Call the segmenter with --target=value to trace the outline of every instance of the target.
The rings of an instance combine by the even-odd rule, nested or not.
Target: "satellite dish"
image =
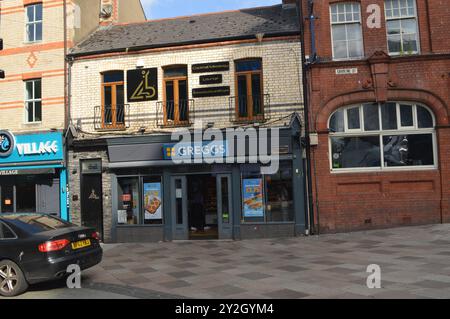
[[[110,18],[112,16],[113,8],[111,4],[105,4],[107,5],[103,5],[101,9],[100,17],[105,18]]]

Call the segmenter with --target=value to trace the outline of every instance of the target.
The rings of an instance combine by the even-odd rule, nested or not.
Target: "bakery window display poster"
[[[162,219],[162,200],[161,183],[144,183],[144,202],[145,220],[153,220]]]
[[[263,195],[262,178],[256,178],[252,179],[243,179],[243,200],[244,208],[243,206],[244,213],[244,217],[264,217]]]

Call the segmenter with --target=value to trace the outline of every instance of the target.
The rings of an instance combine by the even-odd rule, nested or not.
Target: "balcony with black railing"
[[[233,96],[229,98],[230,110],[230,122],[244,123],[259,122],[264,122],[270,119],[270,94],[262,94],[260,95],[245,95]]]
[[[105,130],[124,130],[130,127],[130,107],[128,103],[123,105],[106,105],[96,106],[94,109],[94,129],[100,131]]]
[[[161,101],[157,102],[156,122],[157,126],[162,127],[178,127],[189,126],[193,124],[194,120],[194,99],[187,99],[189,100],[165,101]]]

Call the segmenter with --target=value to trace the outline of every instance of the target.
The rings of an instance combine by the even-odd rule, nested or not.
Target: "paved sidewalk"
[[[427,298],[450,298],[450,224],[410,227],[343,234],[314,236],[299,238],[235,241],[195,241],[143,244],[123,244],[105,245],[103,263],[83,273],[83,289],[70,290],[64,287],[64,283],[36,286],[20,298],[215,298]],[[369,264],[378,264],[381,268],[382,289],[368,289],[366,285],[367,276],[366,269]]]

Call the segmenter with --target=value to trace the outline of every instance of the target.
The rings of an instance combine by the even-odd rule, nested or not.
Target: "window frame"
[[[238,59],[234,61],[234,65],[235,97],[235,116],[238,122],[243,122],[264,121],[266,112],[265,107],[264,94],[263,61],[262,57],[255,57],[251,58]],[[239,77],[244,75],[246,76],[247,92],[247,98],[250,97],[250,98],[247,102],[247,107],[248,117],[241,117],[239,114],[239,88],[238,81]],[[254,107],[253,94],[248,94],[252,92],[252,76],[256,74],[260,76],[260,97],[262,112],[262,114],[258,115],[253,115]],[[260,63],[261,67],[259,70],[247,71],[237,71],[237,64],[241,62],[252,61],[256,61],[257,59]]]
[[[125,79],[125,72],[122,70],[110,70],[101,72],[101,126],[102,129],[125,129],[126,125],[125,114],[126,94]],[[117,86],[123,86],[124,97],[123,112],[123,123],[117,123]],[[111,104],[111,115],[112,123],[105,123],[105,88],[110,86],[111,90],[111,95],[112,99]],[[123,72],[123,81],[107,82],[104,81],[105,75],[114,72]]]
[[[33,3],[25,6],[25,32],[24,36],[25,38],[24,42],[27,43],[33,43],[42,42],[43,40],[43,16],[44,12],[43,3],[41,2],[36,2],[38,3]],[[28,36],[28,26],[32,26],[34,31],[34,39],[30,40]],[[28,8],[33,8],[33,19],[35,20],[29,21],[28,18]],[[37,25],[40,24],[41,26],[41,38],[37,39],[36,35]],[[36,11],[37,7],[40,7],[41,11],[41,19],[39,20],[36,19]]]
[[[241,202],[240,213],[241,225],[263,225],[290,224],[294,224],[296,219],[294,205],[295,198],[294,189],[294,181],[292,174],[290,179],[292,194],[292,220],[278,221],[268,220],[268,212],[267,207],[269,202],[268,199],[268,194],[271,190],[268,190],[268,186],[267,177],[272,175],[265,175],[255,171],[247,172],[240,170],[240,198]],[[262,181],[263,209],[263,217],[245,217],[244,210],[244,198],[243,196],[244,192],[243,183],[245,179],[259,179],[259,177]],[[293,173],[294,171],[291,161],[286,160],[282,160],[280,163],[280,169],[284,169],[289,168]],[[263,220],[258,220],[262,218]]]
[[[24,104],[24,124],[28,125],[29,124],[38,124],[42,123],[43,114],[42,95],[42,78],[37,78],[35,79],[31,79],[23,81],[24,85],[24,97],[25,95]],[[32,83],[33,92],[32,93],[32,98],[30,99],[27,98],[27,83]],[[41,119],[38,121],[36,121],[36,103],[40,102]],[[35,94],[36,88],[36,82],[40,81],[41,94],[41,98],[36,98],[36,92]],[[28,103],[33,103],[33,121],[29,121],[29,116]]]
[[[164,180],[162,174],[153,174],[131,174],[117,175],[115,182],[117,187],[116,188],[117,204],[119,204],[118,192],[120,185],[118,180],[127,179],[137,179],[138,205],[138,223],[134,224],[121,224],[117,223],[117,227],[163,227],[167,224],[166,221],[166,209],[164,203]],[[144,180],[147,178],[159,178],[161,186],[162,206],[162,216],[161,223],[145,223],[144,193]],[[116,215],[118,212],[118,207],[116,207]]]
[[[388,17],[387,14],[387,5],[386,7],[387,0],[385,0],[384,3],[385,26],[386,32],[386,42],[388,55],[395,56],[411,55],[420,54],[421,50],[420,39],[419,25],[417,9],[417,0],[412,0],[414,5],[414,16],[408,15],[403,16],[401,13],[401,5],[399,7],[400,15],[395,17]],[[410,19],[415,19],[416,34],[416,38],[417,50],[410,53],[405,53],[405,51],[394,52],[390,52],[389,47],[389,37],[390,37],[388,29],[388,21],[398,21],[400,25],[400,34],[399,32],[401,50],[403,50],[403,35],[401,23],[403,20],[407,20]],[[400,5],[400,0],[393,0],[398,1],[399,5]]]
[[[8,225],[4,222],[0,220],[0,226],[2,226],[8,228],[14,236],[13,238],[4,238],[0,237],[0,241],[3,241],[14,240],[18,239],[18,236],[16,232]]]
[[[162,67],[163,71],[163,124],[166,126],[184,126],[189,125],[190,121],[189,98],[189,73],[187,65],[182,64],[180,65],[170,65]],[[166,89],[167,83],[171,81],[173,82],[174,97],[174,119],[172,123],[167,117],[167,94],[166,96],[167,88]],[[180,87],[179,85],[180,81],[186,81],[186,88],[187,98],[186,102],[187,116],[187,120],[180,120],[180,109],[179,100]],[[178,68],[186,68],[186,76],[165,76],[166,70],[175,69]],[[175,104],[176,100],[178,104]]]
[[[344,124],[344,132],[333,132],[329,129],[328,140],[328,157],[330,170],[331,174],[349,173],[353,172],[357,173],[374,172],[399,171],[408,171],[431,170],[438,169],[438,155],[436,129],[436,120],[433,111],[425,105],[416,102],[400,101],[389,101],[385,103],[396,103],[397,125],[397,129],[383,130],[381,106],[384,103],[376,103],[378,107],[378,113],[379,129],[371,131],[364,131],[364,123],[361,123],[361,128],[358,130],[347,130],[347,123]],[[433,165],[390,166],[385,166],[384,155],[384,148],[383,137],[388,136],[417,135],[422,135],[425,134],[432,134],[433,160]],[[332,137],[339,137],[343,138],[350,137],[367,137],[369,136],[378,136],[380,141],[380,166],[374,167],[335,168],[333,168]],[[413,126],[409,127],[401,127],[400,105],[410,105],[413,109]],[[352,108],[359,107],[360,111],[360,122],[363,122],[364,114],[363,106],[366,104],[372,104],[375,102],[363,102],[358,104],[354,104],[338,108],[328,117],[327,127],[330,128],[331,119],[335,113],[341,110],[345,112],[343,117],[345,122],[347,110]],[[418,116],[417,107],[419,106],[425,108],[429,113],[432,119],[432,128],[419,128],[418,121]]]
[[[355,1],[348,1],[346,2],[331,3],[329,6],[330,31],[330,35],[332,55],[332,60],[335,61],[358,60],[365,58],[364,47],[364,40],[362,27],[362,23],[361,4]],[[352,4],[352,6],[356,3],[359,7],[359,21],[350,21],[338,22],[340,21],[334,22],[332,20],[332,6],[337,6],[340,4]],[[359,25],[361,36],[361,45],[362,49],[361,56],[357,57],[349,57],[349,48],[348,43],[349,41],[347,37],[347,25],[351,24],[355,24]],[[334,39],[333,25],[344,25],[345,27],[346,45],[347,57],[339,58],[335,58]],[[338,41],[342,42],[345,40],[340,40]]]

